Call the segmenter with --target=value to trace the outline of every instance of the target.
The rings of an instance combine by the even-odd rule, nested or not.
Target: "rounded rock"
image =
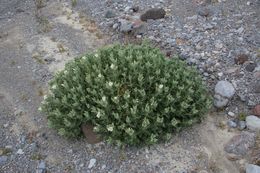
[[[248,128],[249,129],[253,131],[259,131],[260,133],[260,118],[257,117],[253,115],[249,115],[251,116],[247,116],[246,119],[246,124]]]
[[[229,98],[229,99],[233,97],[235,93],[235,89],[231,83],[227,81],[220,81],[216,84],[215,89],[215,93],[227,98]]]

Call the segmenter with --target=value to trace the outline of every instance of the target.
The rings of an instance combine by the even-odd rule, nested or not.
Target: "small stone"
[[[103,169],[103,171],[106,167],[106,165],[102,165],[101,169]]]
[[[215,93],[227,98],[229,98],[229,99],[233,97],[235,93],[235,90],[233,86],[230,82],[226,81],[220,81],[216,84],[215,89]]]
[[[219,95],[214,95],[214,106],[218,108],[222,108],[226,106],[228,104],[229,100]]]
[[[0,166],[4,165],[7,161],[8,159],[8,157],[6,156],[0,156]]]
[[[229,119],[227,123],[230,128],[236,128],[237,127],[237,123],[233,122],[235,121],[230,120]]]
[[[256,165],[250,164],[246,164],[246,173],[260,173],[260,167]]]
[[[255,63],[251,63],[249,64],[244,68],[249,72],[253,72],[257,65]]]
[[[238,127],[241,131],[242,130],[246,128],[246,122],[244,121],[239,121],[238,123]]]
[[[5,128],[6,128],[10,125],[7,123],[3,125],[4,127]]]
[[[91,159],[88,166],[88,169],[90,169],[95,166],[96,162],[96,159]]]
[[[116,23],[115,24],[114,23],[112,27],[115,31],[119,26],[119,25],[120,24]]]
[[[246,118],[246,122],[247,128],[253,131],[260,131],[260,118],[257,117],[253,115],[248,116]]]
[[[206,170],[202,170],[197,173],[208,173]]]
[[[250,100],[248,100],[247,105],[251,107],[255,106],[256,104],[254,101]]]
[[[47,172],[46,167],[46,165],[44,161],[40,161],[39,165],[38,163],[37,171],[35,172],[40,173],[46,173]]]
[[[133,6],[132,8],[133,12],[138,12],[139,10],[139,6]]]
[[[248,55],[244,54],[240,54],[234,59],[235,63],[236,64],[241,65],[245,63],[247,60],[248,62],[249,57],[248,59]]]
[[[207,8],[199,8],[197,11],[198,15],[202,16],[203,17],[208,17],[210,14],[210,10]]]
[[[250,6],[252,3],[249,1],[247,1],[247,5]]]
[[[232,112],[228,112],[228,115],[232,117],[236,116],[234,115],[236,114]]]
[[[235,161],[241,159],[241,157],[235,154],[229,153],[228,153],[226,157],[227,157],[227,159],[231,161]]]
[[[125,7],[124,11],[127,12],[131,10],[131,8],[132,7],[128,6],[126,7]]]
[[[244,131],[241,131],[243,132],[239,135],[235,136],[226,144],[224,148],[227,153],[232,153],[238,155],[245,155],[248,151],[251,148],[255,145],[256,137],[257,136],[253,133],[248,132]]]
[[[105,15],[105,18],[114,18],[116,16],[114,12],[110,10],[108,10]]]
[[[17,154],[21,155],[24,154],[24,153],[22,149],[18,149]]]
[[[254,92],[256,93],[260,93],[260,82],[257,82],[254,87]],[[260,76],[259,77],[260,79]]]
[[[259,104],[255,106],[252,111],[252,114],[256,116],[260,117],[260,104]]]
[[[133,27],[132,21],[131,23],[130,21],[123,19],[121,19],[119,20],[120,24],[120,31],[124,33],[128,33],[128,32],[132,31]]]
[[[164,9],[160,8],[153,8],[148,10],[146,12],[140,16],[140,18],[142,21],[146,21],[150,19],[154,19],[153,20],[164,18],[166,14],[166,11]]]

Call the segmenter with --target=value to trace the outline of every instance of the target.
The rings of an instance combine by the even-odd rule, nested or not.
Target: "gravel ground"
[[[252,106],[260,103],[259,87],[260,69],[259,54],[260,40],[259,25],[260,1],[256,0],[247,1],[237,0],[208,1],[198,0],[162,0],[158,1],[154,0],[77,0],[77,4],[73,8],[70,1],[39,1],[37,5],[31,0],[22,1],[14,0],[1,0],[0,5],[0,124],[0,172],[6,173],[35,172],[62,172],[96,172],[140,172],[147,173],[162,172],[187,173],[204,171],[221,173],[238,172],[239,167],[243,168],[247,160],[232,162],[227,159],[223,147],[228,140],[241,131],[237,129],[230,129],[226,124],[232,112],[236,115],[242,112],[247,115]],[[130,148],[120,149],[102,142],[95,145],[88,144],[85,139],[73,140],[67,140],[57,135],[56,131],[48,128],[46,117],[37,111],[43,96],[47,90],[47,84],[55,72],[63,68],[65,63],[74,57],[87,51],[91,51],[105,44],[116,42],[138,41],[145,38],[152,40],[154,44],[161,47],[168,54],[177,53],[190,64],[196,65],[204,77],[206,82],[212,90],[218,80],[228,80],[235,86],[236,94],[227,107],[222,112],[212,112],[204,122],[175,135],[169,143],[156,145],[144,148]],[[120,32],[120,20],[124,18],[135,18],[151,7],[160,7],[165,9],[167,13],[165,19],[152,20],[142,23],[142,30],[130,35]],[[242,55],[249,59],[242,64],[235,61]],[[131,7],[140,7],[138,12],[131,12]],[[108,11],[115,17],[107,18]]]

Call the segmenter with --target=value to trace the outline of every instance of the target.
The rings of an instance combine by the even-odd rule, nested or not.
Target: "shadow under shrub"
[[[109,142],[119,145],[149,145],[160,141],[169,139],[172,132],[178,132],[181,128],[192,124],[199,121],[208,110],[211,104],[211,99],[200,77],[194,68],[188,66],[176,57],[172,59],[166,59],[164,55],[157,49],[146,44],[140,45],[130,45],[124,46],[116,45],[103,48],[95,53],[87,54],[68,63],[63,71],[59,72],[50,83],[50,93],[45,98],[40,108],[43,112],[47,114],[49,125],[58,130],[58,134],[70,137],[76,137],[81,135],[81,125],[85,123],[90,123],[94,125],[94,130]]]

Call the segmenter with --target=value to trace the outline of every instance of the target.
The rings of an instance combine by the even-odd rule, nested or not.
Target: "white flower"
[[[113,64],[111,64],[110,68],[113,69],[115,68],[115,65]]]
[[[115,100],[119,99],[117,98],[119,97],[114,97]]]
[[[101,116],[101,113],[99,111],[96,116],[98,118],[102,117]]]
[[[102,98],[102,101],[106,102],[104,101],[106,101],[106,97],[104,95]]]
[[[40,107],[39,106],[38,111],[42,111],[42,108]]]
[[[111,132],[113,131],[113,125],[109,125],[111,126],[107,126],[107,130]]]
[[[97,57],[100,55],[96,54],[93,56]]]
[[[55,89],[57,88],[57,85],[54,85],[50,88]]]
[[[100,74],[97,76],[100,78],[103,76]]]
[[[47,95],[44,95],[43,99],[46,100],[47,99]]]
[[[110,87],[113,86],[113,82],[109,82],[108,84]]]
[[[82,59],[85,60],[86,58],[86,56],[83,56]]]
[[[64,74],[67,74],[69,72],[66,70],[64,70]]]
[[[159,86],[159,89],[162,89],[163,87],[163,85],[161,83]]]

